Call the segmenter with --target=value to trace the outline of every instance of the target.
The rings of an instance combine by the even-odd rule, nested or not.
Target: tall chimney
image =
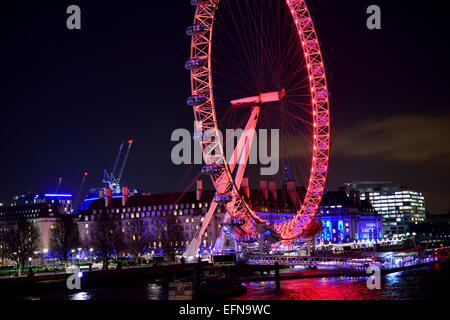
[[[276,185],[275,181],[271,180],[270,182],[269,180],[269,190],[271,194],[275,201],[277,200],[277,194]]]
[[[112,198],[112,192],[111,188],[107,187],[106,190],[105,207],[108,207]]]
[[[298,197],[296,189],[296,185],[295,182],[296,181],[291,180],[287,181],[287,192],[290,198],[291,202],[295,205],[297,205]]]
[[[122,206],[125,207],[126,205],[126,204],[128,197],[128,186],[123,186],[122,189]]]
[[[201,180],[197,180],[196,183],[196,200],[199,201],[201,200],[201,197],[203,189],[203,181]]]
[[[100,189],[99,192],[99,199],[104,199],[104,193],[105,193],[104,189]]]
[[[263,195],[266,201],[267,199],[268,201],[268,194],[267,181],[266,179],[262,179],[261,181],[260,179],[260,188]]]
[[[245,195],[249,200],[250,198],[250,194],[249,183],[249,179],[250,178],[246,177],[244,178],[243,178],[242,182],[241,187]]]

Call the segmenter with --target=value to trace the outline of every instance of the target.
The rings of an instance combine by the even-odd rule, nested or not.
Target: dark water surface
[[[435,265],[389,274],[382,277],[382,290],[369,290],[366,285],[367,277],[355,278],[344,277],[336,278],[320,278],[289,280],[282,280],[281,285],[281,290],[276,292],[274,282],[253,282],[244,284],[248,290],[247,294],[234,299],[243,300],[428,300],[447,299],[450,286],[450,268],[448,264]],[[26,299],[53,300],[168,300],[168,290],[167,286],[148,284],[150,285],[106,288],[89,290],[75,293],[62,293],[28,297]]]

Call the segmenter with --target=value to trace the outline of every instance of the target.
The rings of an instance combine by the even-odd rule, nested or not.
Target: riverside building
[[[51,231],[62,216],[71,213],[72,205],[72,195],[68,194],[41,193],[37,194],[30,194],[15,196],[10,204],[0,206],[0,232],[2,232],[22,219],[30,221],[38,227],[40,234],[41,246],[40,251],[45,254],[49,252],[50,246]]]
[[[405,237],[410,235],[410,224],[417,224],[426,221],[425,199],[423,193],[417,191],[405,186],[395,186],[388,182],[354,182],[346,184],[347,192],[356,192],[360,193],[361,200],[368,200],[378,213],[382,216],[383,234],[384,238]]]
[[[320,236],[320,243],[324,242],[336,244],[353,243],[360,245],[375,243],[382,238],[382,230],[381,217],[367,200],[361,200],[357,194],[350,196],[344,191],[334,191],[325,193],[320,208],[320,216],[323,226],[323,230]]]

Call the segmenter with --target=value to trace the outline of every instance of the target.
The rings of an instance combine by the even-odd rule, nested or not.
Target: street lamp
[[[90,260],[92,264],[93,260],[93,256],[92,258],[93,252],[94,249],[92,248],[89,249],[90,255]]]
[[[29,271],[31,275],[32,272],[32,257],[30,257],[28,258],[29,264]]]

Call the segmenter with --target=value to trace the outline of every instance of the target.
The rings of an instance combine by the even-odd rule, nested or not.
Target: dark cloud
[[[334,137],[335,149],[337,154],[352,156],[372,156],[401,161],[431,161],[442,162],[450,166],[450,144],[448,140],[450,136],[450,114],[438,115],[414,114],[416,115],[400,115],[378,120],[370,120],[361,122],[352,127],[336,132]]]

